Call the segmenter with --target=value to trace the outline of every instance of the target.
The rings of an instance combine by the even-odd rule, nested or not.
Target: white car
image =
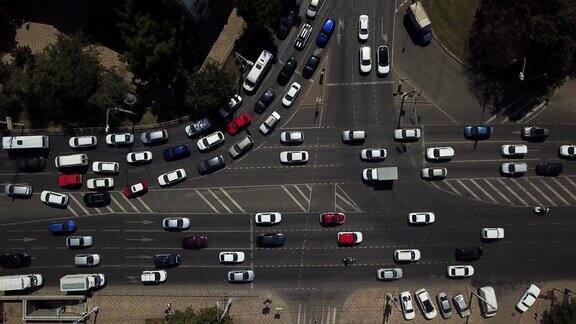
[[[441,168],[436,167],[432,168],[423,168],[421,174],[422,178],[425,179],[444,179],[447,175],[447,169],[445,168]]]
[[[377,56],[377,73],[380,75],[384,76],[388,74],[390,70],[389,55],[389,50],[387,46],[383,45],[378,47]]]
[[[410,291],[404,291],[400,293],[400,303],[405,320],[411,320],[415,318],[415,313],[411,295]]]
[[[473,266],[469,265],[453,265],[447,267],[447,276],[450,278],[465,278],[470,277],[474,275],[474,270]]]
[[[72,148],[86,148],[95,147],[97,144],[97,138],[94,136],[79,136],[75,137],[71,137],[69,140],[69,146]]]
[[[120,145],[130,145],[134,143],[134,138],[133,134],[129,133],[124,133],[122,134],[108,134],[106,137],[106,143],[109,145],[115,145],[113,146]]]
[[[421,130],[417,128],[414,128],[410,129],[398,129],[394,130],[393,135],[395,140],[416,140],[420,138],[421,136]]]
[[[309,155],[307,151],[284,151],[280,153],[280,159],[281,163],[292,164],[305,163],[309,160]]]
[[[576,145],[561,145],[559,149],[559,153],[561,157],[572,159],[572,158],[576,158]]]
[[[156,284],[165,282],[167,278],[167,274],[166,270],[144,270],[141,275],[141,279],[142,283],[147,284]]]
[[[377,270],[377,279],[379,280],[386,281],[395,280],[399,279],[403,277],[403,272],[401,268],[382,268]]]
[[[453,157],[454,155],[454,149],[450,147],[431,147],[433,148],[428,148],[426,151],[426,155],[427,159],[432,160],[440,160],[449,159]]]
[[[522,144],[518,144],[516,145],[502,145],[501,150],[501,154],[505,157],[519,157],[523,156],[528,153],[528,149],[527,145]]]
[[[248,283],[253,281],[255,277],[255,275],[254,271],[250,270],[238,270],[236,271],[232,271],[228,272],[227,278],[230,283]]]
[[[41,201],[48,205],[54,206],[57,207],[66,207],[68,204],[69,198],[67,194],[65,194],[49,191],[42,191],[41,195],[40,196]]]
[[[517,304],[516,305],[517,310],[521,313],[523,313],[527,311],[535,302],[539,295],[541,291],[539,287],[533,284],[531,284],[520,298]]]
[[[504,238],[504,229],[502,228],[483,228],[481,231],[481,235],[482,239],[489,240],[496,240]]]
[[[365,140],[366,136],[366,135],[365,131],[361,130],[347,130],[342,132],[342,141],[345,142],[360,142]]]
[[[455,306],[455,307],[462,318],[467,318],[470,314],[470,310],[466,303],[466,302],[463,295],[459,294],[453,297],[453,302]]]
[[[435,217],[434,213],[430,212],[415,212],[413,213],[409,213],[408,218],[409,223],[415,225],[424,225],[433,223],[435,221]]]
[[[291,106],[300,92],[301,86],[298,82],[293,82],[290,86],[289,90],[287,92],[284,96],[282,100],[282,104],[287,108]]]
[[[134,152],[131,152],[126,155],[126,161],[129,163],[143,163],[152,161],[153,157],[152,152],[148,151],[138,151]]]
[[[119,171],[119,163],[117,162],[105,161],[94,161],[92,165],[92,171],[96,173],[111,174],[117,174]]]
[[[219,259],[220,263],[226,264],[235,263],[240,263],[244,262],[245,258],[245,253],[243,252],[221,252],[219,255]]]
[[[160,175],[157,180],[160,186],[167,186],[172,185],[185,180],[187,175],[184,169],[179,169]]]
[[[310,0],[309,6],[308,7],[306,11],[306,14],[307,18],[312,19],[314,19],[317,15],[320,8],[319,4],[319,0]]]
[[[527,172],[528,168],[526,163],[524,162],[507,162],[502,164],[500,168],[502,174],[512,176],[517,176],[522,175]]]
[[[264,213],[259,213],[255,214],[255,223],[258,225],[274,225],[280,223],[282,219],[281,214],[282,213],[276,212],[262,212]]]
[[[371,48],[368,46],[362,46],[359,51],[359,60],[360,72],[365,74],[370,72],[372,67],[371,62]]]
[[[100,264],[101,259],[99,254],[79,254],[75,256],[74,261],[75,266],[86,267],[96,266]]]
[[[363,149],[361,152],[360,156],[362,160],[381,160],[386,158],[387,157],[387,153],[386,149],[378,148],[369,148],[367,149]]]
[[[427,291],[423,288],[421,289],[420,289],[415,292],[415,296],[420,306],[422,311],[425,318],[429,320],[434,318],[437,316],[437,312],[431,300]]]
[[[93,245],[93,240],[92,236],[71,236],[66,238],[66,246],[70,248],[76,248],[89,247]]]
[[[359,16],[358,25],[358,37],[361,41],[365,41],[368,39],[369,35],[369,17],[366,15],[361,15]]]
[[[114,179],[110,177],[105,177],[103,178],[96,178],[88,179],[87,181],[87,185],[88,189],[92,190],[111,189],[114,187]]]
[[[397,262],[413,262],[418,261],[421,257],[421,252],[417,249],[404,249],[400,250],[396,250],[394,254],[394,257]]]
[[[275,111],[273,111],[269,117],[261,124],[259,128],[260,132],[264,135],[267,135],[276,125],[280,119],[281,118],[280,114]]]
[[[140,139],[143,145],[144,144],[153,144],[166,142],[168,139],[168,134],[167,130],[158,130],[156,131],[147,131],[140,134]]]
[[[285,144],[289,144],[302,143],[304,139],[304,137],[303,132],[299,131],[284,131],[286,132],[281,132],[280,137],[280,139],[281,143]]]
[[[220,131],[216,131],[216,132],[202,138],[197,141],[197,146],[200,151],[205,151],[210,149],[224,142],[225,138],[224,134]]]
[[[179,217],[172,217],[168,218],[164,218],[162,221],[162,225],[163,229],[168,230],[184,230],[189,228],[191,224],[190,220],[189,218]]]

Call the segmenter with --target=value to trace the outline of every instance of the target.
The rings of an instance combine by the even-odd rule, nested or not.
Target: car
[[[398,129],[394,130],[393,135],[394,139],[398,141],[411,140],[416,140],[420,138],[421,136],[421,130],[417,128],[413,128],[409,129]]]
[[[266,225],[264,226],[278,224],[282,221],[281,213],[277,212],[264,212],[260,213],[256,213],[254,218],[255,220],[255,224],[258,225]]]
[[[399,279],[403,277],[403,272],[401,268],[380,268],[382,269],[377,269],[377,279],[379,280],[386,281],[395,280]]]
[[[253,119],[251,115],[247,112],[244,112],[228,123],[226,127],[227,131],[230,135],[234,135],[246,128],[250,125]]]
[[[148,191],[149,185],[148,181],[144,181],[146,180],[140,182],[129,185],[126,185],[122,190],[122,192],[126,198],[132,198],[140,196],[144,194]]]
[[[267,108],[274,100],[276,96],[275,92],[271,89],[267,89],[260,97],[258,100],[255,104],[254,111],[259,114],[263,113]]]
[[[381,76],[385,76],[389,74],[390,70],[389,51],[388,47],[384,45],[378,47],[377,56],[377,74]]]
[[[66,246],[70,248],[80,248],[89,247],[93,245],[93,240],[92,236],[70,236],[66,238]]]
[[[111,201],[111,197],[109,192],[105,191],[100,192],[88,193],[83,196],[83,200],[86,206],[91,207],[101,207],[109,205]]]
[[[363,235],[360,231],[357,231],[353,232],[338,232],[337,237],[337,241],[340,246],[353,246],[359,244],[363,241]]]
[[[114,186],[114,179],[110,177],[106,177],[104,178],[96,178],[88,179],[87,181],[87,185],[88,189],[93,190],[112,189]]]
[[[191,124],[187,125],[185,128],[185,132],[187,136],[192,138],[193,137],[201,134],[205,132],[210,129],[213,125],[210,119],[208,118],[203,118],[201,119],[196,121]]]
[[[79,174],[69,174],[65,175],[59,175],[58,178],[58,185],[64,188],[71,187],[80,187],[82,184],[82,176]]]
[[[371,48],[368,46],[362,46],[359,51],[359,63],[360,73],[365,74],[369,73],[371,70],[372,65],[371,64]]]
[[[444,160],[451,159],[454,155],[454,149],[450,147],[431,147],[433,148],[428,148],[426,151],[426,158],[430,160]]]
[[[242,99],[240,95],[236,94],[228,101],[228,103],[218,111],[221,118],[225,120],[232,116],[233,116],[234,112],[240,107],[242,103]]]
[[[295,20],[297,15],[295,11],[291,10],[292,11],[289,11],[287,16],[281,18],[279,28],[276,34],[277,37],[282,40],[287,38],[286,37],[289,35],[290,31],[295,23]]]
[[[8,197],[17,198],[29,198],[32,196],[33,190],[31,186],[27,184],[16,184],[10,183],[5,186],[5,193]]]
[[[74,263],[76,266],[83,267],[90,267],[99,265],[101,259],[99,254],[77,254],[74,259]]]
[[[423,179],[442,179],[446,178],[447,174],[447,169],[445,168],[434,167],[432,168],[423,168],[421,172],[421,175]]]
[[[69,219],[71,220],[67,220],[54,223],[50,224],[49,229],[52,234],[57,235],[74,233],[77,229],[77,225],[75,220]]]
[[[304,49],[309,38],[312,30],[312,25],[311,25],[307,23],[302,26],[302,27],[295,41],[294,45],[295,49],[300,50],[300,51]]]
[[[141,143],[146,145],[155,144],[165,143],[168,139],[168,134],[167,130],[163,129],[165,130],[150,131],[146,131],[140,134],[140,137]]]
[[[400,250],[395,250],[394,257],[395,261],[400,262],[413,262],[417,261],[421,258],[421,254],[420,250],[416,249],[402,249]]]
[[[266,135],[272,131],[278,122],[281,118],[280,114],[275,111],[273,111],[269,117],[261,124],[259,128],[260,132],[264,135]]]
[[[280,247],[284,246],[285,242],[285,235],[281,233],[265,233],[267,234],[262,234],[258,235],[257,240],[257,246],[262,247]]]
[[[306,151],[284,151],[280,153],[280,161],[281,163],[290,164],[299,164],[308,162],[309,156],[308,152]]]
[[[470,314],[470,310],[466,303],[466,302],[463,295],[459,294],[453,297],[453,302],[456,309],[462,318],[467,318]]]
[[[530,126],[528,127],[524,127],[521,132],[521,137],[526,140],[533,141],[541,141],[545,140],[548,136],[549,135],[549,131],[548,129],[535,126]]]
[[[423,288],[416,291],[415,294],[416,299],[418,302],[425,318],[429,320],[434,318],[437,316],[437,312],[431,301],[428,292]]]
[[[452,317],[453,314],[451,305],[450,304],[450,300],[448,296],[445,292],[440,292],[436,297],[436,298],[439,308],[441,315],[444,319],[448,319]]]
[[[141,275],[141,280],[143,284],[157,284],[165,282],[167,278],[167,272],[164,270],[144,270]]]
[[[241,263],[244,262],[245,258],[245,253],[243,252],[220,252],[219,255],[219,262],[225,264],[237,263]]]
[[[317,15],[320,8],[319,3],[320,0],[310,0],[310,2],[307,8],[306,13],[306,17],[309,19],[314,19]]]
[[[318,49],[313,52],[309,58],[307,62],[302,71],[302,76],[305,78],[310,79],[313,75],[317,68],[321,60],[321,50]]]
[[[576,145],[561,145],[559,149],[559,153],[560,157],[569,159],[573,159],[576,158]]]
[[[111,174],[117,174],[119,171],[119,163],[117,162],[105,161],[94,161],[92,165],[92,171],[96,173]]]
[[[297,67],[298,63],[296,59],[292,57],[290,57],[286,62],[280,71],[277,78],[277,82],[282,85],[283,85],[287,84],[290,79],[295,71]]]
[[[208,237],[204,235],[201,235],[197,236],[187,236],[181,239],[181,245],[183,249],[196,249],[207,248],[209,243],[208,238]]]
[[[46,191],[42,191],[40,197],[41,201],[50,206],[58,207],[63,208],[67,206],[68,204],[69,198],[67,194],[64,194],[51,191],[48,191],[44,190]]]
[[[459,248],[455,249],[455,256],[456,260],[462,261],[466,261],[477,260],[483,255],[483,249],[480,247],[471,247],[469,248]]]
[[[221,131],[217,131],[215,132],[202,138],[197,141],[197,146],[200,151],[206,151],[211,149],[221,144],[225,141],[225,137],[223,133]]]
[[[158,255],[154,255],[153,259],[154,265],[157,268],[170,268],[175,267],[181,264],[181,256],[178,254],[156,254]]]
[[[469,265],[452,265],[447,267],[447,276],[450,278],[465,278],[470,277],[474,275],[474,270],[473,266]]]
[[[368,39],[369,35],[369,17],[366,15],[360,15],[358,21],[358,37],[360,41],[365,41]]]
[[[464,136],[466,139],[473,140],[482,140],[489,139],[491,135],[493,135],[494,131],[493,126],[481,125],[469,125],[464,127]]]
[[[18,171],[25,172],[36,172],[44,170],[46,166],[46,162],[44,157],[30,157],[28,158],[19,158],[17,161],[17,165]]]
[[[69,146],[74,149],[89,148],[97,146],[97,138],[94,136],[74,136],[76,137],[71,137],[69,140]]]
[[[185,180],[187,176],[185,170],[183,169],[178,169],[170,172],[165,173],[161,175],[157,178],[159,185],[163,187],[172,185]]]
[[[538,162],[535,168],[535,171],[537,175],[542,176],[557,176],[561,174],[563,168],[561,163],[543,162]]]
[[[134,152],[131,152],[126,155],[126,161],[129,163],[135,164],[142,163],[146,163],[152,161],[153,157],[152,152],[148,151],[138,151]]]
[[[297,82],[293,82],[290,87],[289,89],[284,96],[282,100],[282,102],[283,106],[287,108],[291,106],[296,99],[300,91],[301,87],[301,85]]]
[[[401,307],[405,320],[411,320],[415,318],[415,313],[413,305],[412,298],[410,291],[404,291],[400,293],[400,303]]]
[[[31,265],[31,254],[26,252],[20,253],[5,253],[0,256],[0,265],[4,268],[15,268],[26,267]]]
[[[530,285],[524,293],[520,298],[516,305],[516,309],[521,313],[525,312],[534,304],[538,297],[541,291],[539,287],[533,284],[530,284]]]
[[[334,212],[328,212],[326,213],[322,213],[320,216],[320,224],[323,226],[335,226],[344,224],[346,221],[346,217],[344,213]]]
[[[232,158],[236,158],[250,150],[253,146],[254,142],[250,136],[251,135],[246,135],[232,146],[233,147],[230,147],[228,151],[230,155]]]
[[[167,148],[163,151],[163,156],[166,161],[172,161],[184,158],[190,156],[191,152],[186,144],[181,144],[176,146]]]
[[[369,149],[364,149],[361,151],[360,158],[363,160],[368,160],[370,161],[386,159],[387,153],[386,149],[378,148],[367,148]]]
[[[225,162],[222,156],[223,155],[219,155],[211,158],[200,161],[197,164],[197,169],[199,173],[203,175],[206,174],[212,173],[223,168],[225,166]]]
[[[92,274],[91,276],[94,280],[95,286],[96,288],[100,288],[104,286],[106,282],[105,279],[105,275],[103,274]]]
[[[171,217],[167,218],[162,219],[162,225],[163,229],[168,230],[184,230],[189,228],[191,224],[190,220],[189,218],[181,217]]]
[[[108,134],[105,139],[107,144],[113,146],[117,146],[132,145],[134,142],[134,138],[133,134],[129,133],[123,133],[121,134]]]
[[[366,136],[365,131],[361,130],[347,130],[342,132],[342,141],[345,142],[362,142],[365,140]]]
[[[408,218],[409,224],[416,225],[424,225],[431,224],[435,221],[435,217],[434,213],[430,212],[412,212],[414,213],[409,213]]]
[[[234,271],[229,271],[227,275],[228,282],[233,283],[248,283],[253,281],[255,277],[255,274],[253,270],[238,270]]]
[[[523,156],[528,153],[528,148],[526,145],[522,144],[516,144],[512,145],[502,145],[501,150],[501,152],[502,156],[507,157],[519,157]]]
[[[483,228],[481,231],[481,238],[485,240],[496,240],[503,239],[504,237],[504,229],[502,228]]]
[[[303,132],[299,131],[284,131],[286,132],[281,132],[280,137],[280,142],[283,144],[298,144],[303,142],[304,138]]]
[[[528,167],[526,163],[524,162],[507,162],[501,164],[500,170],[503,175],[512,176],[520,176],[527,172]]]
[[[322,27],[316,39],[316,45],[321,48],[325,48],[328,43],[332,35],[335,28],[335,21],[332,19],[327,19],[322,26]]]

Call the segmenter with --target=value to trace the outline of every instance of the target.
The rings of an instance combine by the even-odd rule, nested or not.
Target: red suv
[[[251,124],[253,118],[252,117],[248,112],[244,112],[237,117],[235,119],[228,123],[227,127],[227,131],[230,135],[234,135]]]
[[[344,213],[328,212],[329,213],[324,213],[320,215],[320,221],[321,225],[326,226],[335,226],[344,224],[346,220],[346,217]]]
[[[182,248],[185,249],[197,249],[204,248],[208,247],[208,240],[207,236],[203,235],[201,236],[187,236],[183,238],[182,239]]]
[[[79,174],[72,174],[70,175],[59,175],[58,179],[58,183],[61,187],[65,188],[66,187],[80,187],[82,184],[82,176]]]

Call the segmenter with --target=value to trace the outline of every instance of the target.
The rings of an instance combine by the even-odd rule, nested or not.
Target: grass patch
[[[469,61],[469,52],[468,48],[469,38],[469,32],[477,9],[479,5],[480,0],[421,0],[431,20],[433,32],[441,43],[451,52],[465,62]]]
[[[143,114],[141,119],[137,124],[137,126],[148,125],[154,125],[154,124],[158,123],[157,116],[156,116],[152,113],[150,108],[147,108],[145,113]]]

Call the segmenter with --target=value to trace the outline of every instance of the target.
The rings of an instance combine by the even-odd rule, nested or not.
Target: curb
[[[433,38],[435,41],[440,47],[446,53],[455,61],[460,65],[465,68],[471,71],[472,71],[472,68],[469,66],[462,60],[445,47],[438,39],[435,34],[436,33],[432,33],[433,37]]]

